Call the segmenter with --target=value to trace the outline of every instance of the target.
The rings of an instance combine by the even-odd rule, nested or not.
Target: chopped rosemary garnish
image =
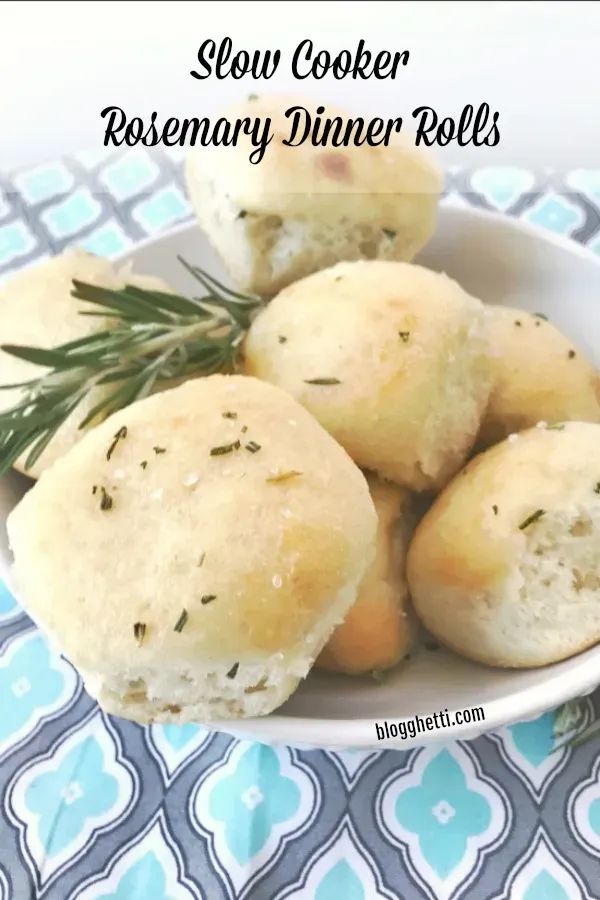
[[[407,343],[410,337],[410,332],[408,331],[400,331],[398,332],[399,336],[404,343]]]
[[[202,567],[204,563],[206,556],[206,552],[204,552],[200,555],[198,563],[198,567]]]
[[[553,423],[546,425],[546,430],[556,430],[560,431],[564,430],[566,424],[562,423]]]
[[[343,278],[343,276],[341,275],[339,275],[335,277],[334,281],[337,282],[341,281]]]
[[[395,230],[384,228],[382,228],[382,232],[391,240],[395,238],[397,233]]]
[[[498,507],[495,503],[492,507],[493,512],[497,517],[498,513]]]
[[[116,433],[110,446],[107,451],[106,458],[109,461],[119,441],[127,436],[127,426],[121,426]]]
[[[250,101],[254,101],[259,99],[259,95],[255,93],[250,93],[248,96],[248,100]]]
[[[135,638],[139,647],[142,645],[145,636],[146,630],[146,624],[141,622],[136,622],[133,626],[134,639]]]
[[[234,371],[237,367],[242,342],[254,316],[263,304],[262,300],[229,289],[202,270],[179,258],[181,263],[201,285],[201,296],[189,297],[128,285],[118,290],[73,280],[72,294],[77,299],[94,305],[95,311],[82,307],[80,314],[106,319],[103,329],[50,349],[3,344],[2,351],[45,368],[39,376],[20,384],[2,387],[21,387],[22,393],[15,405],[0,413],[0,476],[4,473],[25,453],[24,468],[29,469],[37,460],[62,424],[96,388],[101,387],[86,414],[81,414],[80,429],[147,396],[162,382],[194,375]]]
[[[107,492],[102,485],[101,490],[102,497],[101,495],[100,509],[103,511],[109,511],[113,506],[113,499]]]
[[[226,419],[230,419],[233,420],[237,419],[237,412],[231,411],[225,411],[222,413],[222,417]]]
[[[186,609],[184,608],[181,613],[174,627],[174,631],[181,633],[188,620],[188,614]]]
[[[237,674],[239,667],[239,662],[236,662],[226,674],[227,677],[231,679],[235,678]]]
[[[241,433],[244,434],[248,431],[248,427],[247,425],[243,425],[241,429]]]
[[[202,605],[206,605],[217,599],[217,595],[212,594],[208,594],[201,597],[201,603]]]
[[[537,521],[545,514],[545,510],[541,509],[538,509],[524,520],[519,526],[519,530],[524,530],[530,525]]]
[[[227,454],[235,450],[239,450],[241,445],[239,439],[233,442],[225,445],[218,446],[211,448],[210,453],[211,456],[218,456]]]
[[[300,476],[304,473],[294,470],[289,470],[283,472],[277,473],[267,477],[266,481],[269,483],[278,483],[289,480],[296,477]]]
[[[145,470],[148,464],[147,460],[143,460],[140,464],[141,468],[144,470]]]
[[[153,450],[156,455],[158,455],[166,453],[166,448],[159,446],[153,446]]]
[[[241,209],[238,214],[237,217],[237,219],[243,219],[247,216],[247,212],[245,209]]]
[[[545,314],[538,312],[534,313],[533,312],[534,318],[535,317],[544,321],[548,321],[548,317]]]
[[[278,338],[278,342],[281,344],[283,344],[287,342],[287,337],[283,335],[279,335]]]
[[[254,454],[254,453],[258,452],[261,448],[261,445],[256,442],[252,440],[245,445],[245,449]]]
[[[597,482],[594,488],[594,491],[596,494],[600,494],[600,481],[598,482]]]
[[[568,358],[571,359],[575,358],[576,354],[576,351],[572,349],[568,351]]]
[[[330,378],[326,377],[322,377],[324,378],[305,379],[305,383],[313,385],[336,385],[341,383],[339,379],[332,377]]]
[[[515,320],[514,324],[516,325],[514,326],[520,327],[522,326],[522,322],[519,320]]]
[[[92,495],[95,495],[97,492],[97,485],[93,485],[92,490]]]

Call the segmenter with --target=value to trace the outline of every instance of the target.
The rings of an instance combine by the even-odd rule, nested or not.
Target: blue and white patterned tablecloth
[[[234,739],[192,725],[143,727],[104,715],[83,691],[73,667],[55,655],[6,590],[0,589],[0,900],[176,900],[236,898],[263,900],[563,900],[600,899],[600,738],[575,749],[557,747],[554,713],[475,740],[400,752],[329,752],[273,748]],[[0,275],[75,242],[101,254],[112,254],[189,216],[178,154],[151,157],[136,151],[117,156],[87,154],[0,178]],[[498,209],[582,241],[600,254],[600,171],[575,171],[564,177],[509,167],[470,172],[455,170],[448,176],[448,193],[455,201]],[[600,711],[599,694],[581,702],[585,721],[591,721]]]

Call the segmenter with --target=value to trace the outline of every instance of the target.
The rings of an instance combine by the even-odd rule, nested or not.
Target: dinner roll
[[[245,344],[245,371],[280,385],[298,399],[345,448],[357,464],[399,484],[418,491],[442,487],[465,459],[477,432],[489,392],[488,360],[483,323],[483,306],[448,277],[411,264],[380,261],[344,263],[308,277],[282,291],[254,321]]]
[[[544,317],[508,307],[491,306],[486,308],[491,347],[492,378],[493,382],[488,407],[484,416],[478,444],[483,447],[496,443],[511,433],[533,426],[539,421],[554,422],[568,420],[600,422],[600,375],[586,355]]]
[[[509,667],[531,667],[544,665],[569,657],[600,640],[600,425],[587,423],[567,423],[557,427],[531,429],[508,439],[475,458],[438,498],[419,525],[408,554],[408,581],[414,607],[428,629],[445,645],[468,657],[486,664]]]
[[[412,637],[410,621],[407,614],[408,596],[405,571],[405,559],[412,522],[411,498],[408,492],[373,475],[366,475],[378,519],[376,556],[361,583],[356,601],[350,609],[344,621],[335,630],[316,662],[317,668],[353,675],[390,668],[399,662],[409,651]]]
[[[41,478],[10,515],[7,528],[15,560],[15,585],[24,607],[80,671],[90,694],[109,712],[141,722],[195,722],[267,714],[290,695],[356,597],[358,585],[373,556],[377,519],[364,477],[346,454],[304,409],[278,388],[241,375],[199,378],[136,403],[115,414],[87,434]]]
[[[200,225],[237,284],[244,290],[270,296],[297,279],[342,260],[367,259],[411,260],[429,239],[434,229],[442,177],[429,152],[415,146],[410,138],[394,133],[388,146],[314,146],[309,139],[297,147],[281,143],[291,135],[292,119],[284,117],[287,109],[300,105],[308,109],[315,121],[317,101],[282,96],[268,96],[249,99],[224,113],[230,121],[246,117],[271,121],[272,140],[259,164],[249,162],[253,148],[248,137],[241,136],[236,145],[193,149],[187,159],[186,176],[189,194]],[[348,112],[328,106],[323,118],[340,116],[345,124]]]
[[[20,271],[0,285],[0,336],[3,344],[17,344],[46,348],[51,348],[105,329],[110,319],[79,314],[82,310],[99,311],[98,307],[76,299],[71,295],[73,279],[110,288],[118,288],[130,283],[142,288],[166,291],[171,290],[161,278],[133,274],[124,266],[119,272],[109,261],[78,249],[69,249],[61,254]],[[79,424],[107,391],[114,390],[114,385],[95,388],[81,402],[59,429],[34,465],[25,473],[35,479],[80,438]],[[39,377],[45,373],[46,369],[17,358],[0,350],[0,385],[17,383]],[[0,412],[6,411],[21,400],[22,389],[0,390]],[[14,467],[24,472],[28,449]]]

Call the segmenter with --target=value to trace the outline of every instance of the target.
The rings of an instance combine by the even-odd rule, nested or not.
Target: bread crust
[[[429,154],[402,135],[394,135],[389,146],[316,147],[309,141],[293,148],[282,143],[290,134],[290,121],[283,115],[290,106],[301,104],[315,115],[318,103],[305,98],[262,96],[234,106],[224,114],[230,119],[259,117],[270,120],[273,139],[259,165],[248,161],[252,148],[248,139],[242,140],[234,147],[193,149],[186,161],[186,177],[189,194],[200,224],[239,287],[269,297],[297,279],[342,260],[376,258],[410,261],[429,239],[434,230],[442,181],[441,173]],[[347,117],[348,112],[328,106],[327,115]]]
[[[510,434],[532,427],[540,421],[561,422],[566,420],[600,422],[600,376],[597,369],[581,350],[555,326],[543,317],[510,307],[488,306],[486,310],[490,343],[490,357],[492,368],[492,388],[477,443],[481,450],[502,440]]]
[[[197,379],[129,406],[93,429],[46,473],[10,514],[8,525],[17,591],[25,608],[82,673],[91,694],[112,711],[139,721],[187,721],[266,714],[291,693],[355,598],[358,584],[373,555],[377,520],[365,479],[345,453],[305,410],[278,388],[244,376],[214,376]],[[118,432],[122,436],[108,454]]]
[[[559,429],[534,428],[523,432],[475,457],[438,497],[417,528],[409,550],[407,566],[409,588],[415,610],[428,629],[446,646],[472,659],[494,666],[531,667],[545,665],[575,654],[600,640],[600,580],[593,575],[600,567],[600,469],[596,462],[600,425],[587,423],[566,423]]]
[[[412,501],[408,492],[367,473],[367,481],[378,518],[376,555],[361,583],[357,598],[343,622],[335,630],[316,662],[316,668],[352,675],[391,668],[407,655],[411,647],[413,631],[408,613],[408,593],[405,568],[408,543],[413,523]]]
[[[248,373],[280,385],[300,401],[345,448],[357,464],[403,486],[417,491],[437,489],[444,485],[465,460],[477,433],[489,393],[489,363],[482,304],[449,278],[413,264],[375,261],[339,264],[295,283],[281,292],[253,322],[244,346],[245,369]]]

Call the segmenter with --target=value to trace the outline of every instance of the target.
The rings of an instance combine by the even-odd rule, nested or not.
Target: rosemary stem
[[[120,357],[121,361],[156,352],[166,348],[174,347],[231,324],[229,319],[216,317],[204,320],[187,325],[181,325],[169,326],[168,332],[149,339],[138,344],[128,352],[122,353]],[[159,329],[165,329],[162,324]]]

